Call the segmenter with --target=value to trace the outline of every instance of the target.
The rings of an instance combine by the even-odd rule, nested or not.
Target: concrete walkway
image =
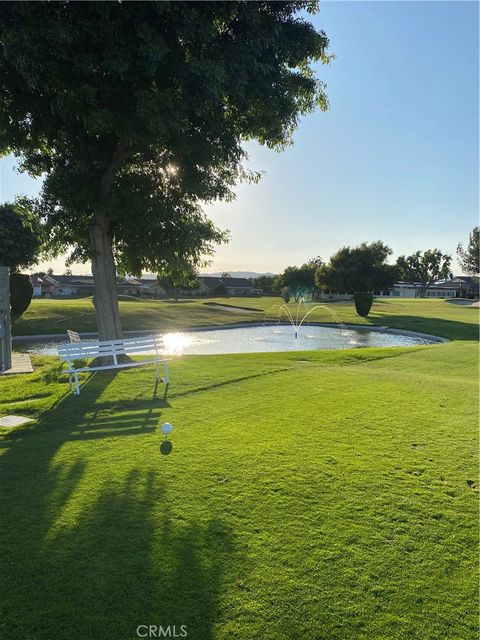
[[[30,356],[24,353],[12,353],[12,367],[4,372],[0,372],[0,376],[3,375],[9,375],[25,373],[32,373],[33,369]]]
[[[451,299],[447,302],[460,306],[478,308],[480,307],[480,302],[479,300],[471,299],[472,300],[464,299]]]
[[[33,419],[21,416],[9,415],[0,419],[0,427],[9,428],[14,428],[33,421]]]

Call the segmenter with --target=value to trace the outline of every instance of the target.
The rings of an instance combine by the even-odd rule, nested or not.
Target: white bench
[[[75,394],[80,395],[80,388],[78,374],[82,372],[87,372],[127,368],[155,364],[155,375],[156,381],[155,394],[160,381],[165,383],[164,398],[167,394],[169,383],[168,359],[161,356],[161,352],[164,348],[164,342],[162,336],[147,336],[139,338],[122,339],[110,341],[86,341],[74,342],[60,346],[57,351],[60,359],[67,362],[67,372],[69,376],[69,391],[72,387],[72,377],[75,382]],[[76,361],[94,358],[111,359],[111,363],[103,364],[96,366],[83,366],[77,362],[80,366],[76,367]],[[134,360],[126,362],[119,361],[119,356],[138,354],[145,354],[146,358],[141,360]],[[160,378],[160,363],[164,368],[164,377]],[[151,357],[148,356],[147,352],[151,352]]]

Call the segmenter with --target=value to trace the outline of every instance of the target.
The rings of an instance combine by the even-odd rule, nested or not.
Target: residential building
[[[233,296],[242,296],[261,295],[263,289],[257,289],[249,279],[238,277],[226,277],[200,276],[198,279],[200,284],[199,289],[200,293],[207,295],[216,295],[220,292],[225,291],[224,295]]]
[[[390,297],[413,298],[421,297],[420,283],[412,283],[398,282],[390,289],[381,291],[377,290],[373,292],[375,297]],[[436,297],[443,298],[456,297],[456,288],[445,286],[440,288],[435,284],[426,289],[425,298]]]
[[[455,276],[451,279],[447,281],[437,283],[431,287],[440,291],[444,289],[450,290],[454,290],[456,293],[455,297],[468,298],[472,298],[479,297],[479,276],[465,276],[461,275],[459,276]]]
[[[427,298],[479,297],[479,289],[478,278],[471,276],[456,276],[451,279],[439,281],[428,287],[425,296]],[[413,283],[397,282],[390,289],[384,290],[376,290],[373,292],[375,297],[417,298],[421,296],[420,283]],[[318,299],[345,300],[353,298],[353,292],[340,293],[332,292],[323,292],[318,295]]]
[[[40,274],[32,274],[31,279],[34,290],[33,297],[59,297],[82,296],[93,295],[95,290],[95,285],[93,276],[61,275]],[[118,294],[144,297],[166,297],[166,291],[160,284],[158,279],[133,279],[117,278],[117,290]]]

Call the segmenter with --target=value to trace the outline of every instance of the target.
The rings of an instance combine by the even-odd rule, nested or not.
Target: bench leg
[[[75,395],[80,395],[80,387],[79,382],[78,373],[76,373],[74,374],[75,382]]]
[[[70,372],[68,381],[69,387],[69,393],[72,389],[72,375]]]
[[[164,361],[164,369],[165,373],[164,378],[165,386],[164,395],[164,399],[168,398],[167,397],[169,385],[169,374],[168,363]]]
[[[155,367],[155,381],[154,394],[154,398],[157,397],[157,393],[158,387],[159,382],[165,382],[165,389],[163,397],[166,398],[168,390],[169,384],[169,376],[168,363],[164,361],[164,377],[162,378],[160,374],[160,365],[158,362]]]

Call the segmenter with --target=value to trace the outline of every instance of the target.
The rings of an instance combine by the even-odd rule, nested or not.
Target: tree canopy
[[[274,287],[277,291],[287,287],[295,297],[296,302],[307,290],[313,290],[315,286],[315,274],[317,269],[324,264],[319,256],[310,260],[299,267],[294,266],[290,266],[285,269],[283,273],[278,275],[275,279]]]
[[[271,292],[273,288],[275,281],[276,276],[271,276],[266,274],[262,274],[254,278],[252,278],[252,282],[255,287],[264,291],[262,292]]]
[[[297,1],[263,2],[70,2],[63,0],[56,2],[0,3],[0,151],[16,153],[23,168],[34,176],[46,176],[38,205],[49,231],[49,247],[52,253],[69,252],[71,261],[91,261],[96,284],[97,318],[101,337],[114,337],[121,332],[115,286],[116,271],[138,275],[143,269],[157,273],[199,268],[216,244],[228,238],[202,212],[202,203],[233,198],[232,186],[239,180],[259,177],[245,170],[246,153],[242,143],[252,139],[277,150],[290,143],[300,116],[318,107],[328,108],[324,84],[315,78],[312,62],[329,63],[327,35],[316,30],[301,12],[316,12],[317,3]]]
[[[429,286],[439,279],[443,279],[450,278],[452,275],[450,267],[451,263],[451,256],[443,253],[437,249],[423,251],[418,251],[409,256],[400,256],[397,261],[397,265],[400,271],[400,276],[403,281],[414,285],[419,289],[421,297],[424,297]]]
[[[469,235],[469,240],[466,250],[460,242],[457,247],[457,254],[458,260],[463,271],[469,274],[476,275],[480,274],[480,244],[479,240],[480,234],[480,227],[476,226]]]
[[[337,251],[330,259],[328,264],[320,266],[316,273],[316,284],[320,289],[342,293],[361,291],[370,292],[376,290],[388,289],[393,285],[398,277],[398,271],[395,266],[387,264],[387,259],[392,253],[392,249],[380,241],[376,241],[369,244],[364,242],[355,247],[346,246]]]
[[[13,203],[6,202],[0,206],[0,265],[9,267],[12,273],[33,265],[37,262],[41,247],[42,228],[38,218],[25,201],[20,199]]]

